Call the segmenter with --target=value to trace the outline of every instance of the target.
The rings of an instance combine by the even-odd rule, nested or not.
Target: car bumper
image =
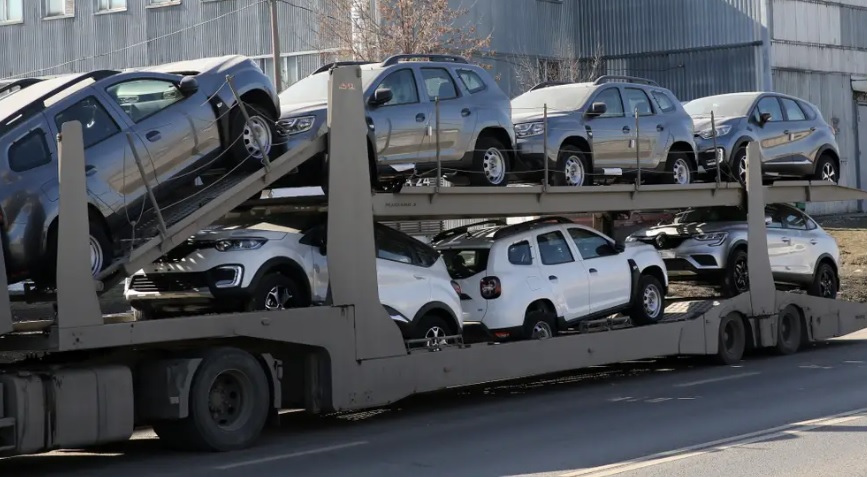
[[[676,280],[683,277],[699,275],[715,275],[720,273],[724,268],[726,256],[726,248],[722,246],[699,243],[691,239],[678,247],[674,248],[657,250],[665,264],[670,280]]]
[[[247,289],[241,287],[244,277],[244,267],[240,265],[221,265],[205,271],[177,271],[146,273],[137,273],[127,279],[124,294],[126,299],[134,306],[146,303],[150,306],[174,303],[191,303],[204,304],[210,302],[219,302],[236,300],[247,296]]]

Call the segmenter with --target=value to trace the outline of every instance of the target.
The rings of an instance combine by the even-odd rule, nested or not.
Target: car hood
[[[281,118],[286,118],[300,115],[306,113],[324,113],[327,109],[327,102],[323,101],[315,101],[303,103],[281,104]]]
[[[698,132],[706,130],[711,128],[712,121],[710,115],[703,115],[699,116],[692,116],[695,131]],[[734,122],[744,118],[743,117],[733,116],[716,116],[713,121],[717,126]]]
[[[242,238],[259,237],[271,240],[281,240],[289,234],[300,234],[300,230],[292,228],[269,223],[261,223],[255,225],[246,227],[230,226],[213,226],[207,229],[201,231],[194,235],[193,239],[197,241],[207,241],[222,240],[234,238]]]
[[[512,118],[513,123],[516,124],[534,121],[542,121],[544,118],[544,113],[541,108],[539,110],[527,111],[523,111],[515,112],[513,109]],[[566,113],[559,112],[555,114],[552,114],[549,108],[548,118],[549,120],[566,116]]]
[[[630,235],[635,238],[646,238],[655,237],[661,234],[672,236],[687,236],[704,233],[725,232],[741,229],[745,229],[748,226],[743,222],[694,222],[692,223],[664,224],[642,229],[635,232]]]

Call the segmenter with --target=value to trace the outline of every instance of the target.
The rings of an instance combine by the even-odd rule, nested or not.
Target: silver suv
[[[635,232],[627,238],[626,242],[643,242],[653,244],[663,256],[671,281],[691,281],[718,287],[729,297],[748,291],[747,244],[747,214],[742,208],[728,206],[716,207],[689,209],[674,215],[672,219],[656,226]],[[807,290],[810,294],[835,299],[839,286],[838,268],[839,250],[836,241],[805,213],[789,205],[775,204],[766,206],[767,241],[771,268],[774,279],[781,288],[795,287]]]
[[[395,55],[380,63],[342,62],[325,65],[306,78],[294,84],[280,94],[282,113],[278,126],[290,149],[327,126],[327,111],[329,72],[336,65],[360,65],[367,113],[368,133],[367,157],[375,185],[387,179],[402,179],[412,174],[413,169],[419,174],[436,170],[439,154],[444,173],[453,172],[468,179],[471,184],[481,186],[503,186],[507,184],[513,164],[514,136],[509,98],[483,68],[469,63],[464,57],[446,55]],[[326,185],[324,162],[328,159],[325,155],[308,162],[276,186],[299,185]],[[435,98],[439,98],[439,134],[437,130]]]
[[[549,181],[555,185],[581,186],[593,184],[594,178],[616,175],[635,176],[638,163],[644,180],[688,185],[696,178],[696,170],[693,122],[672,92],[649,80],[624,76],[607,75],[586,83],[543,83],[512,100],[512,119],[515,124],[519,155],[528,168],[537,172],[529,174],[535,179],[544,168],[544,140],[547,133]],[[546,132],[543,119],[545,105],[548,111]],[[635,114],[636,109],[639,115],[637,129]]]

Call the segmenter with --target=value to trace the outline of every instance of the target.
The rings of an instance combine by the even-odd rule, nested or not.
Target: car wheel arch
[[[448,320],[451,325],[454,326],[454,330],[459,333],[462,328],[461,323],[457,317],[447,304],[439,301],[431,301],[422,306],[415,314],[410,323],[411,326],[415,327],[421,322],[422,318],[431,313],[435,313]]]
[[[831,145],[827,144],[818,149],[813,163],[814,165],[814,171],[815,173],[815,168],[819,161],[819,159],[826,155],[830,156],[830,158],[834,161],[837,168],[838,173],[839,173],[841,166],[839,154],[837,152]]]
[[[579,150],[587,155],[587,159],[590,163],[591,169],[593,166],[593,160],[590,143],[587,139],[579,135],[572,135],[565,138],[557,148],[557,152],[566,146],[572,146],[578,148]]]
[[[510,167],[514,167],[516,159],[515,146],[512,139],[507,130],[497,124],[496,126],[486,126],[480,130],[473,142],[473,148],[475,148],[480,139],[487,137],[493,138],[501,143],[507,150],[509,163]],[[473,154],[474,151],[467,151],[468,154]]]
[[[815,274],[819,267],[823,262],[829,264],[832,268],[837,278],[838,284],[839,287],[839,268],[837,264],[831,255],[827,253],[822,253],[816,260],[813,271],[813,274]]]
[[[298,262],[288,257],[274,257],[263,263],[256,272],[248,285],[247,290],[255,290],[261,280],[266,276],[274,272],[282,273],[289,278],[298,281],[304,295],[304,304],[308,306],[312,299],[312,286],[308,274]]]

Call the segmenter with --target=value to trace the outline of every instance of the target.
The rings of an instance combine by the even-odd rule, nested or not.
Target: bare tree
[[[532,55],[523,55],[516,65],[516,74],[518,82],[522,88],[526,90],[537,84],[544,82],[580,82],[590,80],[604,73],[603,46],[598,44],[592,56],[588,58],[579,58],[572,44],[568,44],[560,53],[551,58],[545,58]]]
[[[320,16],[320,38],[328,39],[328,47],[340,49],[340,57],[363,61],[378,61],[392,54],[416,53],[421,54],[448,53],[470,57],[489,48],[492,35],[482,36],[477,33],[475,26],[464,20],[469,10],[464,8],[452,9],[448,0],[329,0],[324,3],[324,10]]]

